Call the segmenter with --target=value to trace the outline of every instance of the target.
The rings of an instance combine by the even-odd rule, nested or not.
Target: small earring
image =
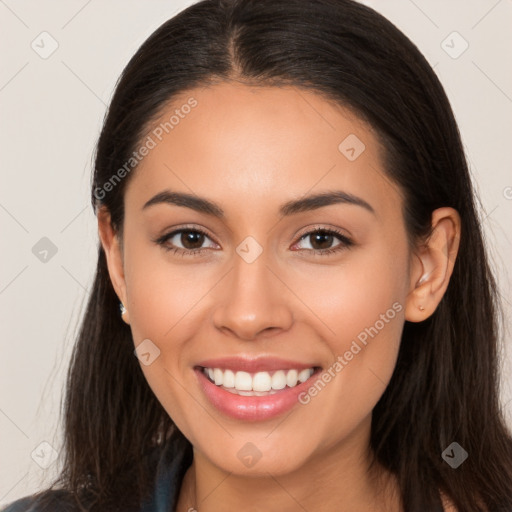
[[[424,311],[425,309],[423,305],[419,305],[418,307],[420,311]]]
[[[123,316],[127,311],[127,310],[123,303],[120,303],[120,308],[121,316]]]

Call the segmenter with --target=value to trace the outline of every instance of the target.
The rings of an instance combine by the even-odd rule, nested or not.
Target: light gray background
[[[33,458],[45,466],[53,460],[52,446],[59,452],[61,437],[58,415],[66,371],[77,325],[91,283],[96,260],[97,237],[95,219],[88,199],[93,148],[115,83],[126,63],[146,37],[162,23],[192,1],[94,0],[84,1],[0,0],[0,43],[2,62],[0,71],[1,167],[0,209],[1,244],[0,288],[1,342],[0,383],[0,505],[35,491],[57,473],[59,459],[44,470]],[[508,421],[512,427],[512,352],[510,338],[512,177],[511,173],[512,117],[512,30],[512,0],[390,0],[363,2],[382,12],[414,41],[438,73],[453,105],[482,202],[484,225],[505,303],[507,322],[504,343],[508,349],[503,358],[502,397]],[[31,250],[42,237],[48,237],[59,251],[45,263],[39,260]],[[39,35],[46,30],[58,44],[58,49],[44,60],[30,45],[42,52],[51,49],[51,38]],[[457,31],[470,46],[456,59],[465,42],[452,32]]]

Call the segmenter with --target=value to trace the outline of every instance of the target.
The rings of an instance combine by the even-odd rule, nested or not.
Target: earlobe
[[[431,235],[415,253],[416,262],[411,269],[411,286],[406,302],[405,319],[412,322],[420,322],[432,315],[445,293],[454,267],[460,240],[460,217],[457,211],[447,206],[436,210],[432,214],[432,230]]]
[[[124,273],[122,251],[118,234],[115,232],[111,222],[111,215],[105,207],[101,207],[98,211],[98,231],[100,239],[107,261],[108,270],[112,284],[121,304],[125,305],[127,301],[126,292],[126,285]],[[125,306],[125,312],[121,311],[123,320],[129,324],[128,313]]]
[[[120,310],[123,321],[129,325],[130,323],[128,313],[128,311],[122,302],[120,302]]]

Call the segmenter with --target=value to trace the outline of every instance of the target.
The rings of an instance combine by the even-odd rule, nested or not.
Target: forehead
[[[207,87],[192,89],[169,102],[147,132],[152,147],[141,160],[126,190],[127,199],[142,206],[149,197],[167,188],[213,198],[224,205],[228,214],[230,206],[256,210],[263,205],[282,204],[284,195],[294,199],[310,192],[337,189],[363,197],[378,210],[397,207],[398,190],[384,173],[381,147],[371,127],[350,111],[314,92],[293,87],[254,87],[236,83],[221,83]]]

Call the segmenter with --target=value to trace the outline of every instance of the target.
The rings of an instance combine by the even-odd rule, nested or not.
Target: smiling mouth
[[[272,372],[263,371],[252,373],[244,371],[234,371],[229,369],[198,367],[210,382],[223,389],[231,393],[242,396],[265,396],[275,394],[287,389],[293,388],[305,382],[318,373],[322,369],[314,365],[313,367],[302,369],[290,369],[271,371]]]

